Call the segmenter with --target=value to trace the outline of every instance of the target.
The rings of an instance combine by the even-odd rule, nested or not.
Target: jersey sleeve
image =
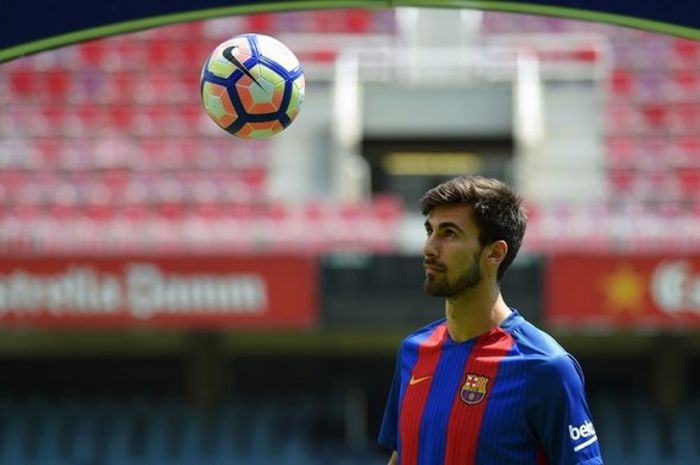
[[[380,445],[391,451],[398,450],[398,440],[399,405],[400,387],[400,369],[399,364],[400,356],[397,356],[397,359],[389,394],[388,399],[386,403],[385,410],[378,437],[378,441]]]
[[[541,446],[549,465],[596,465],[603,464],[597,436],[592,421],[584,390],[584,380],[581,368],[576,360],[568,354],[562,354],[539,364],[531,371],[527,389],[526,406],[526,414],[528,422]]]

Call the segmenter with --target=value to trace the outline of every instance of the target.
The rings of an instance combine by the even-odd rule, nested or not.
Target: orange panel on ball
[[[262,122],[251,122],[247,123],[238,131],[237,135],[249,138],[261,138],[268,137],[283,130],[284,128],[280,122],[276,120],[272,121]]]
[[[255,77],[255,81],[250,77],[246,75],[241,77],[236,84],[237,91],[246,111],[251,114],[259,114],[270,113],[278,111],[282,101],[284,93],[284,79],[272,70],[262,65],[257,65],[250,70],[250,74]]]
[[[227,89],[224,87],[210,82],[206,82],[203,89],[202,99],[207,112],[216,123],[223,128],[230,126],[237,118],[237,114],[230,99]]]

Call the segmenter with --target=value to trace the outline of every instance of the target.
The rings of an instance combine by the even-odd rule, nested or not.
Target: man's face
[[[424,289],[429,295],[450,298],[471,289],[478,285],[482,279],[482,273],[480,261],[483,248],[479,243],[478,236],[478,230],[472,220],[471,207],[463,205],[447,205],[434,208],[427,217],[425,223],[427,237],[423,249],[425,274]]]

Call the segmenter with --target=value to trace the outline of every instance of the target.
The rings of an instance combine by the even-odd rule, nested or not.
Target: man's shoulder
[[[583,379],[583,373],[576,359],[549,334],[545,331],[524,320],[511,333],[517,344],[520,354],[529,362],[531,379],[534,383],[547,385],[560,384],[562,380],[568,380]]]
[[[511,325],[506,325],[504,328],[510,333],[518,347],[519,352],[526,358],[536,360],[545,363],[559,359],[568,355],[567,351],[548,333],[521,317],[520,317]]]
[[[442,318],[426,324],[423,326],[413,331],[404,338],[401,345],[402,347],[419,345],[432,334],[438,327],[446,325],[446,318]]]

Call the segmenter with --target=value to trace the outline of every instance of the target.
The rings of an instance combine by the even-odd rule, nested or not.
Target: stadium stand
[[[382,199],[366,203],[363,215],[347,215],[352,206],[341,207],[340,218],[331,208],[321,208],[312,223],[300,222],[298,208],[270,198],[267,191],[268,141],[236,145],[206,117],[198,100],[198,73],[203,59],[215,44],[228,37],[232,30],[272,30],[279,32],[311,31],[320,34],[392,34],[394,25],[389,11],[346,10],[256,15],[239,19],[189,23],[95,41],[7,63],[7,77],[1,80],[8,101],[2,114],[0,150],[0,211],[0,248],[28,246],[27,251],[51,250],[76,244],[93,244],[104,238],[114,238],[95,246],[105,252],[117,244],[130,244],[135,251],[164,243],[182,249],[207,241],[214,250],[220,221],[253,222],[247,243],[275,242],[275,235],[266,234],[268,224],[291,221],[290,230],[299,230],[295,240],[284,239],[284,246],[316,251],[351,241],[353,246],[384,249],[388,246],[369,235],[375,228],[389,227],[389,236],[402,214],[401,202]],[[48,241],[45,225],[50,223],[77,240]],[[332,62],[335,55],[301,56],[302,62]],[[190,218],[200,226],[192,229],[180,221],[171,221],[168,228],[154,226],[183,217]],[[313,238],[299,227],[317,227],[320,221],[323,239]],[[260,207],[253,218],[238,216],[254,204]],[[132,228],[123,228],[120,221],[109,221],[129,216]],[[313,211],[315,201],[301,210]]]
[[[0,463],[21,465],[38,464],[99,464],[111,465],[168,463],[182,465],[246,463],[250,464],[279,463],[289,465],[305,465],[328,462],[352,465],[383,463],[372,448],[342,452],[338,444],[343,438],[343,418],[342,403],[309,395],[279,396],[266,395],[253,398],[237,397],[212,410],[199,410],[184,402],[171,398],[155,400],[142,397],[86,399],[33,396],[26,398],[3,396],[0,400]],[[591,404],[606,463],[692,465],[700,462],[700,450],[695,439],[700,431],[698,416],[700,405],[697,401],[681,406],[672,414],[655,410],[641,396],[622,399],[616,395],[602,394],[592,398]]]
[[[390,11],[341,10],[254,15],[247,17],[183,24],[81,44],[7,63],[0,84],[4,90],[0,146],[0,166],[3,178],[0,187],[0,246],[14,239],[7,237],[15,227],[18,209],[34,209],[36,213],[23,215],[24,222],[50,216],[56,203],[72,203],[78,216],[88,217],[83,208],[101,203],[122,207],[152,207],[156,217],[162,203],[179,203],[179,209],[195,216],[201,202],[227,209],[233,203],[266,200],[267,142],[235,147],[201,110],[196,91],[199,63],[212,46],[235,30],[274,31],[278,34],[308,32],[332,36],[372,34],[395,38],[398,24]],[[637,203],[652,211],[671,202],[684,206],[686,214],[692,214],[697,203],[700,166],[697,130],[700,126],[697,44],[691,41],[606,25],[532,16],[485,13],[482,26],[484,37],[523,32],[542,33],[596,32],[609,38],[614,55],[614,66],[604,85],[604,128],[611,204]],[[331,66],[337,52],[320,50],[303,48],[300,59],[309,66]],[[595,51],[582,49],[577,60],[595,60]],[[122,238],[138,247],[138,236]],[[228,180],[214,173],[225,168]],[[558,59],[542,51],[544,60]],[[103,187],[102,178],[114,181]],[[48,195],[57,188],[61,196]],[[41,240],[33,246],[41,249]]]
[[[653,226],[656,221],[677,222],[678,228],[688,232],[688,251],[696,242],[695,227],[698,200],[696,180],[700,172],[700,148],[697,137],[700,96],[698,84],[698,43],[693,41],[637,30],[606,25],[542,17],[495,13],[484,13],[482,30],[485,36],[497,36],[501,34],[553,32],[558,33],[587,32],[602,34],[609,40],[613,54],[611,69],[602,85],[603,118],[601,127],[605,145],[605,167],[609,194],[603,205],[588,205],[578,209],[568,206],[546,207],[537,214],[545,221],[561,225],[561,235],[571,234],[587,244],[583,248],[598,249],[601,240],[593,230],[603,228],[612,236],[616,235],[615,217],[636,226],[629,229],[629,250],[663,249],[670,242],[663,237],[668,229]],[[598,224],[584,234],[566,225],[579,224],[583,216],[592,216],[583,223]],[[557,241],[557,235],[547,235],[547,242],[554,248],[567,248],[568,244],[551,245],[551,240]],[[534,238],[530,245],[539,251],[545,245]],[[617,247],[625,245],[609,243],[603,247]]]

